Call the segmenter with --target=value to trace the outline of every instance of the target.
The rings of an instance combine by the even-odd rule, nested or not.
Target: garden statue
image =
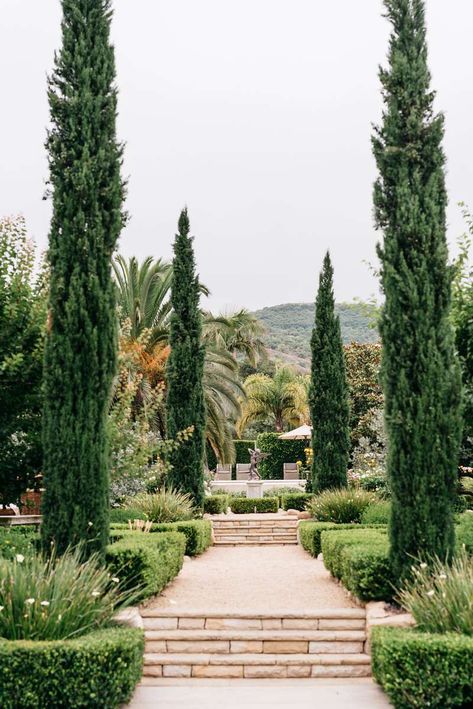
[[[254,449],[248,449],[250,455],[250,459],[249,480],[261,479],[257,469],[257,466],[260,461],[268,457],[268,453],[262,453],[260,449],[256,448]]]

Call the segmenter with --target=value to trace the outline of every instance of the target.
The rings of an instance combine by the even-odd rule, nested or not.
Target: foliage
[[[66,550],[62,556],[58,556],[53,552],[47,559],[38,554],[18,555],[12,560],[0,559],[0,637],[9,640],[60,640],[79,636],[103,626],[110,622],[116,608],[126,603],[129,595],[124,593],[121,578],[115,582],[111,581],[110,575],[95,556],[91,556],[87,562],[83,561],[83,547],[78,546],[75,550]]]
[[[304,440],[288,440],[280,439],[278,434],[274,433],[262,433],[257,436],[256,445],[263,452],[267,453],[269,456],[260,462],[258,469],[262,479],[283,479],[283,464],[292,462],[305,461],[305,448],[308,443]]]
[[[238,439],[234,440],[235,454],[235,464],[246,464],[250,463],[250,456],[249,449],[254,449],[256,444],[255,440],[248,440]]]
[[[321,545],[324,563],[333,576],[339,579],[347,589],[362,601],[379,600],[390,600],[393,595],[395,578],[389,558],[389,541],[386,533],[381,529],[358,528],[358,529],[323,531],[321,537]]]
[[[8,559],[12,560],[18,553],[26,557],[32,554],[36,551],[36,547],[39,540],[39,536],[35,528],[30,526],[6,527],[0,526],[0,558]]]
[[[114,709],[128,703],[142,673],[144,645],[143,633],[140,629],[115,627],[99,630],[76,639],[38,642],[0,640],[0,706],[4,709],[35,709],[39,707],[66,707],[70,709],[81,709],[85,707],[99,707],[103,709]]]
[[[219,350],[227,351],[245,359],[252,366],[257,366],[261,362],[266,362],[267,354],[263,340],[264,328],[255,316],[244,308],[231,314],[221,314],[215,317],[210,313],[204,313],[203,332],[203,340],[205,344]]]
[[[301,546],[315,558],[321,553],[321,538],[322,532],[330,530],[338,530],[371,528],[376,529],[386,529],[385,525],[371,525],[349,524],[340,524],[329,522],[322,522],[306,521],[304,520],[299,523],[299,537]]]
[[[201,507],[204,496],[204,438],[206,415],[203,388],[203,374],[205,350],[201,343],[202,331],[201,315],[199,309],[200,288],[196,274],[192,239],[189,235],[190,226],[186,208],[181,213],[178,224],[178,233],[175,238],[171,297],[172,309],[169,340],[171,351],[167,364],[167,396],[166,409],[168,434],[171,438],[176,436],[179,431],[191,426],[193,427],[192,437],[171,454],[169,458],[172,467],[168,475],[171,486],[191,495],[195,504]]]
[[[0,503],[6,504],[18,501],[21,494],[26,488],[34,485],[36,475],[40,472],[42,463],[41,428],[41,389],[44,331],[46,317],[45,298],[42,278],[34,278],[35,251],[33,242],[28,239],[25,222],[22,217],[0,219]]]
[[[264,513],[278,513],[279,501],[277,497],[252,498],[231,496],[229,498],[229,505],[233,514]]]
[[[295,509],[303,512],[306,508],[306,504],[312,499],[313,495],[309,493],[300,492],[292,493],[281,492],[280,498],[281,504],[282,509],[286,510],[291,509]]]
[[[128,500],[129,505],[134,508],[143,512],[149,520],[156,523],[171,522],[186,520],[191,519],[194,514],[193,499],[190,493],[181,492],[172,488],[164,488],[154,493],[141,493]]]
[[[310,366],[310,338],[314,316],[313,303],[290,303],[263,308],[254,313],[263,325],[266,333],[263,339],[266,346],[275,357],[289,364],[297,364],[307,371]],[[375,343],[379,338],[377,331],[371,327],[371,321],[378,309],[375,305],[368,303],[338,303],[335,307],[336,313],[340,319],[342,336],[344,344],[348,344],[352,342],[365,343]]]
[[[471,669],[473,665],[473,638],[453,633],[441,635],[422,633],[416,630],[377,627],[373,629],[372,642],[372,667],[374,677],[387,694],[395,709],[449,709],[455,707],[469,707],[473,701],[473,685],[471,679]]]
[[[288,366],[278,367],[273,377],[263,374],[255,374],[248,377],[244,384],[246,400],[243,404],[242,415],[238,425],[238,431],[242,434],[251,423],[259,421],[270,421],[272,427],[278,432],[303,424],[308,418],[307,387],[304,379]]]
[[[370,435],[361,437],[353,453],[352,460],[353,469],[348,473],[349,484],[379,493],[381,495],[389,496],[389,489],[386,470],[387,443],[383,411],[378,409],[373,409],[368,416],[371,431]]]
[[[192,557],[196,556],[204,552],[212,544],[212,526],[210,520],[194,520],[164,524],[153,525],[152,529],[152,533],[159,531],[176,531],[185,535],[186,543],[185,554]]]
[[[401,589],[398,594],[398,600],[401,606],[412,614],[420,631],[435,633],[455,632],[473,636],[473,605],[471,601],[473,597],[473,560],[464,549],[449,563],[442,562],[437,558],[432,559],[429,563],[424,562],[412,564],[413,571],[411,577]]]
[[[318,495],[313,497],[307,507],[308,510],[317,521],[341,523],[359,523],[366,508],[379,501],[379,498],[373,493],[359,489],[335,489],[331,490],[327,490]]]
[[[381,348],[380,343],[367,343],[353,342],[344,347],[347,381],[349,389],[350,407],[350,437],[352,450],[361,438],[366,437],[371,440],[377,440],[376,431],[372,431],[371,420],[372,412],[383,408],[383,396],[380,382]]]
[[[228,499],[226,495],[212,495],[204,498],[204,505],[203,509],[204,513],[212,515],[225,513],[228,505]]]
[[[62,46],[55,59],[55,69],[49,84],[49,100],[52,126],[48,138],[49,162],[53,201],[53,214],[49,238],[50,291],[44,374],[44,465],[45,485],[42,532],[45,548],[54,539],[59,552],[81,540],[88,540],[86,550],[103,552],[108,538],[109,457],[107,443],[107,416],[116,361],[116,327],[115,288],[111,275],[111,257],[124,221],[122,209],[124,186],[120,176],[123,149],[117,142],[115,129],[117,105],[114,53],[109,37],[112,14],[109,0],[93,0],[79,3],[63,0]]]
[[[127,523],[136,519],[145,520],[147,519],[147,515],[141,510],[136,509],[132,507],[117,507],[111,509],[110,514],[110,521],[111,525],[119,523]]]
[[[369,524],[388,524],[390,519],[391,511],[391,503],[388,501],[383,501],[369,505],[363,512],[361,518],[361,523],[366,525]]]
[[[384,232],[384,243],[379,249],[382,287],[385,299],[380,325],[383,348],[382,374],[389,445],[388,474],[392,496],[391,537],[391,558],[396,577],[409,576],[412,556],[437,554],[443,558],[452,552],[454,544],[453,517],[457,459],[461,432],[461,377],[454,350],[453,334],[449,316],[452,272],[448,265],[445,214],[447,198],[444,179],[443,116],[434,114],[428,67],[424,7],[422,0],[386,0],[387,16],[392,25],[387,69],[381,69],[380,74],[385,108],[382,123],[374,132],[373,149],[379,173],[374,189],[376,226]]]
[[[459,515],[455,529],[456,537],[457,549],[461,551],[463,547],[469,554],[473,555],[473,511],[467,511],[460,515]]]
[[[310,414],[312,423],[312,446],[313,456],[311,474],[308,484],[311,491],[317,492],[336,487],[346,487],[349,452],[349,407],[347,382],[339,319],[335,314],[335,305],[333,289],[333,269],[328,251],[323,263],[315,305],[315,321],[311,339],[311,375],[309,395]]]
[[[126,590],[133,592],[135,599],[144,599],[160,593],[173,578],[178,574],[182,567],[186,543],[185,536],[178,532],[173,531],[154,534],[137,531],[123,533],[123,538],[107,546],[106,553],[106,562],[111,574],[121,578],[121,586]]]

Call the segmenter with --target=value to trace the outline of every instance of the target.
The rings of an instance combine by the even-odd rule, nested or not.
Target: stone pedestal
[[[247,498],[255,499],[263,497],[263,481],[259,480],[250,480],[252,481],[247,481],[246,485],[247,489]]]

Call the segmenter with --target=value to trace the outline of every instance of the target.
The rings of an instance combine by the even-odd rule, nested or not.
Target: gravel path
[[[200,611],[244,611],[261,612],[284,609],[308,611],[319,608],[349,608],[354,606],[340,586],[333,581],[322,562],[315,560],[298,545],[278,546],[253,546],[212,547],[200,557],[185,562],[183,569],[175,581],[166,588],[162,595],[150,603],[149,607],[185,609]]]

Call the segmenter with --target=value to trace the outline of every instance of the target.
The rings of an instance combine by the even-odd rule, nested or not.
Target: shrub
[[[126,603],[131,597],[123,591],[125,585],[120,581],[112,579],[97,557],[93,556],[86,562],[82,561],[83,548],[79,547],[58,557],[53,553],[48,559],[36,553],[25,556],[19,555],[12,561],[0,558],[0,637],[9,640],[60,640],[76,637],[109,623],[117,607]]]
[[[243,514],[256,512],[259,513],[274,513],[278,511],[279,505],[278,497],[270,498],[272,497],[254,498],[241,498],[231,496],[229,502],[232,512],[236,514]]]
[[[282,509],[286,510],[291,509],[295,509],[300,511],[304,511],[308,502],[312,499],[313,495],[309,493],[298,492],[296,493],[285,493],[280,495]]]
[[[369,506],[379,501],[379,498],[373,493],[357,489],[336,489],[325,491],[313,498],[307,508],[314,518],[318,521],[322,521],[340,523],[359,523],[364,510]]]
[[[132,506],[146,514],[147,518],[154,522],[159,523],[187,520],[191,519],[194,515],[193,500],[191,495],[170,489],[163,489],[155,493],[142,493],[130,499]]]
[[[399,593],[398,597],[400,604],[412,614],[420,631],[436,633],[457,632],[473,636],[473,560],[463,549],[449,565],[436,558],[429,563],[415,563],[412,568],[412,576]]]
[[[129,532],[125,529],[121,533],[122,538],[115,542],[108,545],[106,552],[106,563],[112,574],[120,578],[122,588],[133,591],[137,599],[143,599],[160,593],[165,587],[179,572],[182,567],[186,543],[184,535],[177,532],[169,532],[157,534],[138,532]]]
[[[11,527],[0,527],[0,557],[7,559],[13,559],[17,553],[26,556],[33,554],[38,547],[40,538],[38,533],[34,527],[28,526]]]
[[[300,461],[306,463],[305,449],[307,446],[307,440],[288,440],[280,439],[278,433],[262,433],[257,436],[256,445],[261,451],[269,454],[267,458],[261,461],[258,467],[262,479],[283,479],[283,464],[287,463]]]
[[[391,511],[391,503],[388,501],[381,501],[366,507],[361,516],[361,524],[388,524]]]
[[[166,524],[153,525],[152,532],[159,532],[176,531],[183,534],[186,539],[185,553],[189,556],[195,556],[204,552],[212,544],[212,525],[210,520],[190,520],[190,521],[170,523]]]
[[[328,522],[301,521],[299,524],[299,540],[303,548],[315,558],[321,553],[321,536],[322,532],[330,530],[362,529],[369,528],[385,530],[385,525],[376,525],[340,524]]]
[[[254,440],[247,440],[239,439],[233,441],[235,449],[235,463],[240,464],[246,464],[250,463],[250,459],[249,448],[254,449],[256,444]]]
[[[213,515],[225,513],[227,508],[228,502],[228,495],[205,496],[203,509],[204,513]]]
[[[467,511],[460,515],[456,527],[456,535],[457,549],[460,549],[464,547],[469,554],[473,554],[473,511]]]
[[[358,528],[343,530],[323,531],[321,538],[321,544],[324,563],[327,568],[336,578],[340,579],[344,586],[362,601],[377,600],[389,600],[393,597],[394,585],[394,579],[389,559],[389,544],[387,534],[381,529]]]
[[[0,640],[0,706],[4,709],[35,709],[42,707],[77,709],[85,707],[99,707],[103,709],[113,709],[129,701],[135,686],[141,678],[144,647],[143,633],[140,629],[115,627],[100,630],[69,640],[39,641],[31,642],[23,640],[15,641]]]
[[[110,523],[126,523],[130,520],[132,521],[136,519],[147,520],[147,515],[143,511],[133,508],[130,507],[126,508],[112,508],[110,511]]]
[[[459,634],[432,634],[422,633],[417,630],[375,627],[372,633],[372,666],[374,678],[384,689],[396,709],[410,709],[414,708],[445,709],[471,706],[473,695],[472,669],[473,665],[473,638]]]

